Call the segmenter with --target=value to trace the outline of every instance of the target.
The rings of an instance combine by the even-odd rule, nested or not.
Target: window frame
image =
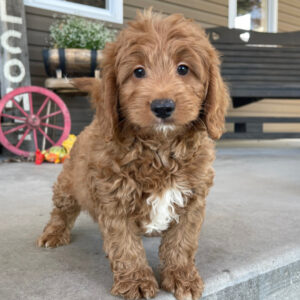
[[[266,0],[268,1],[267,5],[268,9],[268,16],[267,31],[265,32],[271,32],[276,33],[278,30],[278,0]],[[231,28],[235,28],[235,19],[237,15],[237,0],[229,0],[228,11],[228,27]]]
[[[59,13],[76,15],[84,17],[96,19],[100,20],[114,23],[123,24],[123,0],[107,0],[107,8],[104,9],[86,5],[59,0],[24,0],[24,5],[57,12]]]

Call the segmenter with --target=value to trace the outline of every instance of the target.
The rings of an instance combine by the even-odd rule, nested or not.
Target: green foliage
[[[238,0],[237,3],[237,15],[240,16],[244,15],[248,13],[251,13],[252,10],[256,8],[256,9],[260,9],[262,5],[262,1],[260,0]]]
[[[62,19],[57,21],[50,26],[50,41],[51,47],[56,48],[71,48],[90,49],[94,49],[96,50],[104,48],[106,42],[112,41],[115,37],[116,31],[108,28],[104,26],[104,23],[98,22],[93,22],[88,20],[84,18],[72,16],[66,16]]]

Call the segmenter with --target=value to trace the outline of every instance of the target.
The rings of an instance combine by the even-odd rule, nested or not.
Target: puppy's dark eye
[[[144,68],[140,67],[134,70],[134,76],[137,78],[141,78],[145,77],[146,73]]]
[[[187,74],[189,70],[188,66],[184,65],[179,65],[177,69],[177,73],[182,76],[186,75]]]

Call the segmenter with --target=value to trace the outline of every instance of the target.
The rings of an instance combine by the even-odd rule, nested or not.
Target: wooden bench
[[[209,28],[206,31],[212,43],[221,54],[222,64],[221,72],[223,77],[229,86],[234,108],[240,107],[247,104],[264,99],[300,99],[300,32],[272,33],[265,33],[235,29],[230,29],[226,27]],[[236,138],[265,138],[300,137],[300,132],[278,133],[263,133],[263,123],[278,123],[295,122],[300,123],[300,118],[256,117],[228,117],[227,122],[234,123],[235,133],[226,133],[223,137]]]

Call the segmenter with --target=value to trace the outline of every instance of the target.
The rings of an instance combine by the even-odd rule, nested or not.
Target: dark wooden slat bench
[[[230,91],[234,108],[240,107],[250,103],[264,99],[300,99],[300,32],[272,33],[265,33],[235,29],[230,29],[226,27],[218,27],[216,28],[210,28],[206,30],[211,42],[221,54],[222,64],[221,72],[223,77],[228,84]],[[300,122],[300,118],[253,118],[249,117],[245,118],[238,118],[232,117],[227,120],[235,124],[235,128],[236,136],[244,137],[249,138],[255,137],[260,138],[295,137],[300,137],[300,133],[263,133],[262,128],[262,124],[268,122],[276,123],[295,122]],[[235,134],[227,133],[224,137],[233,137]],[[255,134],[255,127],[257,131],[257,137]]]

